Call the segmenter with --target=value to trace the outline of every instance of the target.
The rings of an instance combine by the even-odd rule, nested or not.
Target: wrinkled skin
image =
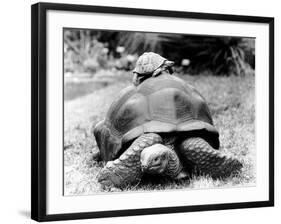
[[[106,165],[101,171],[98,176],[98,180],[102,185],[107,186],[113,186],[121,188],[135,183],[141,180],[143,173],[141,170],[140,155],[144,148],[151,146],[154,144],[161,143],[163,139],[159,135],[151,133],[149,134],[145,134],[136,139],[128,149],[117,159],[113,161],[109,161]]]
[[[142,151],[140,160],[141,164],[142,171],[145,172],[153,174],[163,174],[166,169],[167,169],[169,157],[169,148],[161,144],[153,144],[155,145],[146,148]]]
[[[157,145],[163,143],[162,137],[155,133],[148,133],[150,134],[145,134],[136,139],[128,149],[117,159],[113,161],[109,161],[104,168],[103,168],[98,176],[98,181],[104,186],[111,187],[109,186],[121,188],[129,186],[140,181],[144,172],[162,175],[164,174],[175,179],[185,178],[187,175],[183,170],[179,160],[175,163],[179,163],[174,171],[171,171],[167,169],[169,161],[171,157],[167,157],[167,154],[163,153],[166,150],[157,150]],[[178,149],[183,157],[184,164],[192,165],[198,174],[208,175],[214,178],[223,178],[236,173],[242,168],[242,164],[237,159],[224,155],[218,150],[213,149],[204,139],[198,137],[185,139],[180,143]],[[148,151],[152,145],[152,151]],[[179,159],[176,155],[175,159]],[[153,144],[156,148],[153,149]],[[166,146],[162,145],[162,146],[167,148]]]

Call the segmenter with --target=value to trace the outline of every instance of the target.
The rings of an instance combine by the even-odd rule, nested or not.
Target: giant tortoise
[[[107,186],[124,187],[139,181],[144,173],[157,173],[169,176],[175,179],[179,179],[187,176],[186,173],[195,171],[204,175],[208,175],[214,178],[226,177],[236,172],[241,169],[242,165],[240,161],[233,157],[224,155],[219,149],[220,144],[218,131],[214,126],[210,111],[204,98],[195,88],[181,79],[170,74],[171,73],[164,70],[158,76],[145,79],[138,86],[132,85],[122,90],[113,102],[108,111],[104,120],[99,122],[94,129],[94,133],[100,152],[101,159],[108,162],[98,175],[98,181],[103,185]]]

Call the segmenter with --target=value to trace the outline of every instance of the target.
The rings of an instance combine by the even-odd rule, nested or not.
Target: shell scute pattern
[[[182,80],[180,80],[180,79],[170,75],[164,75],[166,76],[162,76],[160,80],[158,79],[148,79],[143,82],[143,85],[140,85],[138,88],[138,92],[145,96],[148,96],[154,93],[164,89],[170,88],[177,89],[180,91],[185,92],[189,92],[189,91],[186,87]]]
[[[195,103],[191,101],[187,94],[183,93],[184,92],[177,91],[174,95],[174,100],[175,114],[176,112],[175,116],[177,119],[179,123],[184,122],[190,120],[195,117],[195,114],[193,110],[193,103]]]
[[[146,115],[148,115],[147,108],[147,101],[145,97],[142,95],[137,93],[127,99],[127,101],[123,103],[123,105],[119,107],[119,110],[115,111],[115,116],[113,120],[112,118],[112,122],[114,129],[123,134],[132,129],[135,125],[143,123],[146,118]]]
[[[161,90],[152,94],[148,97],[149,106],[150,110],[150,116],[152,120],[160,121],[170,123],[176,123],[175,116],[175,109],[173,103],[173,98],[171,92],[174,90],[168,89],[164,90]]]
[[[145,53],[138,59],[135,70],[133,71],[139,74],[148,74],[153,72],[163,64],[167,59],[166,59],[159,55],[155,53],[151,52],[146,52],[148,53]]]
[[[123,134],[124,133],[120,132],[119,124],[122,124],[122,122],[124,127],[126,124],[126,122],[121,119],[121,121],[119,121],[119,117],[115,115],[120,111],[120,109],[128,100],[130,98],[135,94],[136,90],[130,86],[131,87],[125,88],[127,89],[122,90],[115,100],[114,100],[109,108],[109,109],[106,116],[105,123],[104,123],[111,131],[112,135],[117,137],[120,138],[121,138]],[[124,112],[129,114],[129,112],[126,111]]]
[[[95,136],[103,135],[96,139],[105,143],[98,143],[101,151],[101,155],[108,155],[105,160],[113,160],[120,150],[123,144],[138,137],[146,132],[167,133],[174,131],[188,131],[205,129],[210,132],[210,138],[214,138],[213,142],[219,142],[217,130],[213,127],[211,116],[207,105],[203,98],[192,89],[182,80],[169,74],[161,74],[159,76],[146,80],[136,87],[128,87],[128,90],[124,90],[118,98],[112,105],[107,115],[104,127],[100,126],[98,130],[95,132]],[[102,131],[107,128],[111,131]],[[188,125],[193,122],[193,126]],[[110,149],[105,148],[110,145]]]

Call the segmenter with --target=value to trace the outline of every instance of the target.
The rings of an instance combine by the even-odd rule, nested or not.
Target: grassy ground
[[[238,77],[234,76],[228,77],[217,77],[205,75],[193,76],[179,76],[196,87],[206,99],[210,107],[213,117],[215,125],[218,129],[220,134],[221,150],[227,153],[237,156],[243,163],[243,168],[240,174],[228,178],[224,180],[214,180],[208,177],[194,177],[188,181],[177,182],[160,179],[153,182],[145,180],[136,186],[132,186],[126,190],[130,191],[157,190],[187,188],[202,188],[250,186],[255,184],[255,101],[254,76]],[[98,74],[95,78],[90,80],[91,83],[87,85],[79,83],[77,85],[66,82],[65,95],[66,95],[64,117],[65,117],[64,156],[65,195],[83,195],[92,194],[104,191],[95,178],[105,163],[101,162],[95,162],[92,158],[92,152],[93,148],[97,147],[95,140],[91,133],[91,127],[99,121],[103,119],[107,110],[117,93],[122,89],[131,83],[131,74],[118,72],[114,75],[107,73],[106,75]],[[85,87],[87,90],[80,90]]]

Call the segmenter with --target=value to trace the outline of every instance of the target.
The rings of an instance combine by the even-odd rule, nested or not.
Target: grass
[[[173,181],[158,178],[153,181],[144,179],[143,181],[135,186],[131,186],[126,189],[128,191],[163,190],[168,189],[228,187],[251,186],[255,185],[255,152],[255,99],[254,76],[251,75],[243,77],[232,76],[228,77],[218,77],[201,74],[203,75],[193,76],[185,75],[180,77],[195,86],[206,99],[210,107],[215,125],[218,129],[220,134],[221,150],[227,153],[235,156],[243,162],[243,168],[239,174],[223,180],[214,180],[211,178],[203,176],[194,176],[188,181]],[[65,195],[88,195],[108,191],[101,188],[96,178],[98,173],[104,165],[104,162],[95,162],[92,158],[92,152],[97,146],[94,138],[91,132],[91,127],[104,118],[106,111],[118,92],[131,83],[131,74],[122,72],[101,72],[92,79],[84,82],[92,81],[87,85],[87,90],[78,90],[86,86],[79,83],[76,85],[72,83],[72,88],[65,88],[65,95],[72,96],[65,101],[64,110],[64,115],[65,119],[64,126],[64,159]],[[101,80],[107,84],[100,85]]]

